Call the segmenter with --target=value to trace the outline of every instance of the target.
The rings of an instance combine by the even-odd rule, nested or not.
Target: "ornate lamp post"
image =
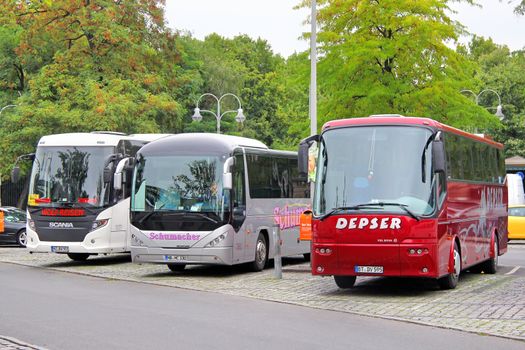
[[[474,94],[476,104],[479,105],[479,99],[483,93],[487,92],[491,92],[495,94],[498,98],[499,103],[496,109],[496,113],[495,114],[501,121],[505,116],[502,111],[501,99],[500,96],[495,90],[491,89],[486,89],[482,90],[479,94],[474,93],[472,90],[464,89],[466,90],[461,90],[461,93],[467,92],[472,94],[473,96]]]
[[[246,118],[243,113],[241,102],[239,98],[235,95],[231,93],[227,93],[219,97],[218,97],[213,94],[209,93],[205,93],[198,98],[192,119],[197,122],[202,120],[201,112],[205,112],[210,113],[216,118],[217,124],[217,133],[220,134],[220,122],[223,116],[228,113],[237,113],[235,120],[240,123],[244,122]],[[233,96],[237,100],[239,107],[237,110],[230,110],[226,111],[221,114],[221,106],[220,106],[222,99],[227,96]],[[215,112],[208,110],[201,110],[199,107],[199,103],[203,97],[208,96],[215,98],[217,105],[217,111]]]

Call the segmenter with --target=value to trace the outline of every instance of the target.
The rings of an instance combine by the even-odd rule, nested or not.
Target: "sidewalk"
[[[313,277],[309,272],[309,265],[299,258],[284,260],[283,280],[275,280],[272,268],[259,273],[247,272],[245,267],[190,267],[181,273],[173,273],[163,265],[134,265],[129,262],[129,256],[121,255],[102,257],[91,257],[84,263],[71,262],[67,256],[52,254],[28,254],[23,248],[0,248],[0,261],[107,278],[234,295],[369,316],[400,320],[440,327],[525,340],[525,274],[505,275],[511,269],[502,267],[497,275],[489,275],[465,273],[461,275],[457,290],[441,291],[433,280],[383,278],[377,277],[358,278],[356,288],[349,290],[339,290],[331,278]]]

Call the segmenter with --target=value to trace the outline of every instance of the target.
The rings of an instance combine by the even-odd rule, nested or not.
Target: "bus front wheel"
[[[445,290],[448,289],[452,289],[456,288],[458,282],[461,269],[461,257],[458,246],[456,241],[454,244],[453,258],[454,264],[454,271],[446,276],[438,280],[440,287]]]
[[[259,233],[256,244],[255,251],[255,260],[252,262],[251,267],[253,271],[262,271],[266,265],[268,261],[268,244],[266,238],[263,233]]]
[[[334,279],[336,284],[339,288],[344,289],[352,288],[354,285],[356,281],[356,276],[334,276]]]

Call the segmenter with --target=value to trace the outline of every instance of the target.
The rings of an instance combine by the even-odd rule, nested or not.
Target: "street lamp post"
[[[472,94],[473,96],[474,94],[476,104],[479,105],[479,99],[483,93],[487,92],[491,92],[495,94],[498,98],[499,103],[496,109],[496,111],[495,115],[502,121],[505,116],[502,111],[501,97],[500,96],[495,90],[491,89],[486,89],[482,90],[479,94],[474,93],[472,90],[464,89],[465,90],[461,90],[461,93],[467,92]]]
[[[243,113],[241,102],[239,98],[235,95],[231,93],[227,93],[219,97],[218,97],[210,93],[206,93],[201,95],[198,99],[196,103],[196,107],[194,110],[194,114],[191,118],[195,121],[201,121],[203,117],[202,118],[201,112],[207,112],[212,114],[216,118],[217,124],[217,133],[220,134],[220,122],[223,116],[228,113],[237,113],[235,120],[240,123],[244,122],[246,118]],[[220,106],[222,99],[227,96],[233,96],[237,101],[240,107],[236,110],[230,110],[226,111],[221,114],[221,110]],[[217,111],[216,113],[212,111],[208,110],[201,110],[199,107],[199,103],[201,99],[206,96],[214,97],[217,103]]]
[[[312,0],[311,9],[311,26],[310,51],[311,69],[310,96],[309,100],[310,104],[309,108],[310,110],[310,135],[314,135],[317,134],[317,47],[316,43],[317,39],[317,15],[316,0]]]

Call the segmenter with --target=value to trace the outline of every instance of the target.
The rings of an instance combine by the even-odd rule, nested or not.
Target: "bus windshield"
[[[223,193],[222,177],[223,163],[218,156],[194,155],[145,156],[140,155],[138,161],[134,175],[131,204],[131,211],[154,212],[164,211],[171,212],[184,212],[203,213],[211,219],[224,219],[224,213],[229,207],[228,192]]]
[[[427,216],[432,214],[435,208],[434,191],[435,176],[431,173],[432,156],[430,140],[432,136],[432,131],[421,127],[399,126],[361,126],[330,130],[324,133],[320,146],[317,165],[316,188],[313,208],[315,216],[324,215],[338,208],[350,208],[362,211],[377,211],[420,216]]]
[[[109,186],[103,182],[103,170],[105,159],[114,152],[114,147],[66,146],[55,147],[49,146],[44,147],[38,147],[34,161],[29,190],[29,197],[28,204],[35,206],[54,206],[66,204],[78,204],[96,207],[101,207],[109,203]]]

